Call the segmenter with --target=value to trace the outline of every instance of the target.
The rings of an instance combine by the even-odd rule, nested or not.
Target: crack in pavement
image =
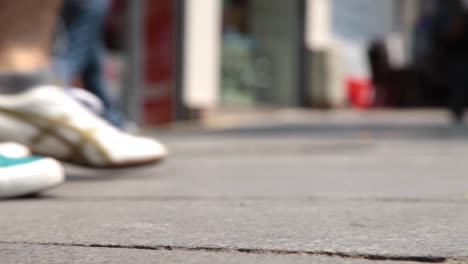
[[[443,263],[451,261],[459,262],[468,261],[468,259],[455,257],[428,256],[394,255],[383,254],[349,253],[343,252],[321,251],[280,250],[270,249],[240,248],[216,247],[197,247],[181,246],[159,245],[150,246],[136,245],[101,244],[87,244],[73,243],[69,244],[65,243],[42,243],[20,242],[4,242],[0,241],[0,244],[9,245],[49,246],[73,247],[88,248],[126,249],[141,250],[166,251],[204,252],[215,253],[231,253],[277,255],[303,255],[314,256],[337,257],[345,259],[355,259],[377,261],[401,261],[408,262],[431,263]]]

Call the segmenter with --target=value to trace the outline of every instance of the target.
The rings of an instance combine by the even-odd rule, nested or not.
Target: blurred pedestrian
[[[463,119],[466,100],[468,81],[468,22],[465,9],[464,4],[461,0],[438,0],[435,16],[435,36],[438,53],[442,58],[441,62],[446,70],[446,78],[449,89],[449,107],[456,122],[461,122]]]
[[[60,21],[63,26],[59,38],[63,43],[64,48],[58,54],[55,62],[56,70],[61,80],[69,87],[73,87],[75,79],[80,79],[85,89],[98,97],[101,101],[104,108],[102,114],[104,118],[117,127],[123,127],[123,118],[119,109],[118,103],[114,102],[109,93],[109,88],[104,76],[104,61],[105,51],[103,38],[104,34],[104,23],[112,1],[108,0],[64,0]]]

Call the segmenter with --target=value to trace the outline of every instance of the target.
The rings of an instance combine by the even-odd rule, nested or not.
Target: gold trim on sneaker
[[[0,112],[32,125],[36,127],[40,132],[30,140],[31,146],[37,145],[48,136],[53,137],[70,148],[71,151],[69,157],[61,160],[84,165],[99,166],[87,157],[83,150],[83,146],[88,143],[95,147],[98,152],[107,164],[102,166],[113,164],[111,156],[95,136],[96,130],[92,129],[84,129],[77,127],[70,122],[68,116],[63,116],[56,118],[50,118],[42,116],[29,112],[23,112],[0,108]],[[64,127],[73,131],[79,136],[78,142],[73,142],[62,135],[57,131],[57,127]]]

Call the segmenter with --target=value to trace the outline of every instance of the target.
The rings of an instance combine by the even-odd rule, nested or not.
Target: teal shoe
[[[63,183],[65,178],[62,166],[56,160],[48,158],[36,157],[13,158],[4,156],[0,156],[0,198],[10,198],[36,194],[40,192],[57,186]]]

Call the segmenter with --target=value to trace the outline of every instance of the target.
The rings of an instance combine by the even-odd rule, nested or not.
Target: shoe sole
[[[10,168],[0,169],[1,176],[0,177],[0,198],[4,199],[9,198],[22,197],[36,194],[56,187],[64,183],[65,178],[63,169],[60,163],[52,159],[47,158],[32,163]]]
[[[115,164],[99,165],[95,165],[86,163],[82,163],[74,161],[59,159],[62,162],[76,166],[98,169],[120,169],[136,167],[140,167],[159,164],[165,161],[167,157],[159,157],[161,158],[156,158],[148,159],[137,161],[122,163]]]

